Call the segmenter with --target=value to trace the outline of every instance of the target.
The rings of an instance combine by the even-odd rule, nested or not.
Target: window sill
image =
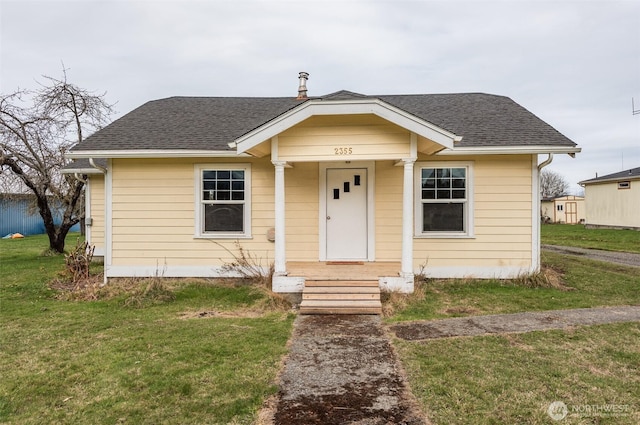
[[[199,234],[192,237],[195,239],[252,239],[252,236],[247,234]]]
[[[431,234],[418,234],[414,235],[414,239],[475,239],[475,235],[469,234],[444,233],[443,233],[435,233]]]

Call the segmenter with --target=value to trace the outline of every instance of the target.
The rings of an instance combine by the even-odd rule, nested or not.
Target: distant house
[[[25,236],[46,233],[43,220],[35,206],[35,196],[30,194],[0,194],[0,237],[15,233],[19,233]],[[54,220],[54,224],[60,224],[62,216],[62,212],[58,209],[53,208]],[[80,226],[78,224],[72,227],[71,231],[80,231]]]
[[[552,198],[543,198],[541,201],[541,214],[543,222],[574,224],[584,223],[585,219],[585,210],[584,197],[569,195]]]
[[[583,181],[579,183],[585,190],[586,223],[587,227],[595,228],[599,227],[610,228],[633,229],[640,230],[640,167],[635,168]]]
[[[161,275],[168,277],[222,276],[237,244],[258,257],[274,262],[273,289],[278,292],[301,292],[308,287],[311,270],[329,270],[343,279],[349,274],[363,280],[371,274],[380,288],[411,292],[416,271],[435,277],[513,277],[540,269],[539,218],[539,155],[579,153],[576,144],[508,97],[476,93],[372,96],[342,91],[318,97],[306,97],[306,86],[297,97],[260,98],[240,97],[174,97],[148,102],[105,127],[71,149],[69,156],[77,161],[65,171],[88,175],[87,212],[90,240],[104,255],[105,278]]]

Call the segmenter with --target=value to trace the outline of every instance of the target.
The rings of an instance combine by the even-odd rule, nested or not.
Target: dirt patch
[[[379,316],[299,316],[290,345],[290,352],[280,377],[280,389],[273,410],[273,424],[283,425],[296,424],[314,425],[351,424],[399,424],[414,425],[427,423],[420,411],[408,388],[401,368],[388,338],[381,326]]]
[[[182,312],[178,314],[179,319],[190,319],[222,318],[258,318],[264,315],[262,312],[248,310],[220,311],[207,310],[205,311],[192,311]]]

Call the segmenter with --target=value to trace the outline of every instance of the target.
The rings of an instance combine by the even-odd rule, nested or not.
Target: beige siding
[[[532,159],[528,154],[518,156],[481,156],[474,158],[444,158],[450,161],[473,161],[474,180],[471,187],[474,195],[474,230],[475,234],[473,238],[416,238],[414,242],[414,266],[425,264],[429,267],[514,267],[523,268],[531,266],[532,226]],[[425,157],[418,161],[434,160],[443,161],[443,157],[431,158]]]
[[[200,239],[195,237],[195,164],[251,162],[252,190],[252,239],[240,239],[241,246],[265,262],[273,261],[273,243],[268,241],[266,235],[269,228],[273,227],[273,188],[274,174],[272,164],[266,160],[215,160],[200,158],[196,159],[167,159],[143,160],[113,159],[112,164],[112,266],[156,266],[160,273],[165,266],[215,266],[233,260],[227,249],[236,252],[234,239]]]
[[[104,175],[91,175],[89,183],[90,185],[90,211],[92,222],[90,229],[90,238],[89,243],[95,247],[97,251],[102,252],[105,246],[105,194]]]
[[[285,131],[278,136],[278,156],[280,160],[293,161],[323,161],[341,159],[354,161],[405,157],[409,155],[410,132],[373,115],[352,115],[350,116],[318,116],[310,118],[297,125]]]
[[[402,217],[403,167],[394,166],[394,161],[377,161],[376,165],[375,194],[375,221],[376,261],[397,261],[401,258],[402,236]]]
[[[585,194],[586,224],[590,225],[635,228],[640,228],[640,180],[630,180],[630,189],[618,189],[618,182],[594,184],[585,185]]]
[[[318,261],[319,257],[319,168],[317,163],[296,163],[293,168],[285,169],[286,224],[286,247],[287,259],[293,261]]]

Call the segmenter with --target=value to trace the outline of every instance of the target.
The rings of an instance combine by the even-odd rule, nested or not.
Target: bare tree
[[[567,194],[569,189],[569,184],[563,176],[556,172],[548,170],[543,170],[540,174],[540,192],[542,198],[553,198],[562,196]]]
[[[7,172],[35,195],[38,212],[43,219],[51,250],[64,252],[65,238],[71,228],[83,218],[82,198],[84,187],[84,181],[59,172],[68,162],[64,156],[70,147],[82,141],[85,135],[103,127],[113,112],[113,105],[107,103],[104,98],[105,94],[95,94],[68,82],[65,68],[61,79],[44,76],[47,81],[34,91],[22,90],[6,95],[0,95],[0,173],[5,179]],[[59,225],[54,224],[54,208],[62,208],[62,218]]]

